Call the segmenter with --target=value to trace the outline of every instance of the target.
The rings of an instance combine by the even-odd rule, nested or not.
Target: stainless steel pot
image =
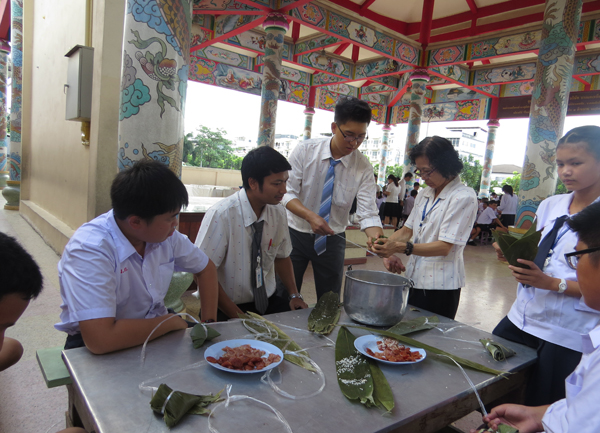
[[[399,322],[406,312],[409,289],[414,286],[412,281],[399,275],[388,272],[365,270],[352,270],[350,266],[346,273],[343,301],[346,313],[354,320],[364,324],[376,326],[390,326]]]

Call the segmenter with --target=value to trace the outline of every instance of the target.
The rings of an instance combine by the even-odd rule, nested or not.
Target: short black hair
[[[246,190],[250,190],[249,179],[251,178],[257,181],[261,190],[263,185],[264,178],[270,175],[291,170],[292,168],[286,158],[274,149],[268,146],[260,146],[249,151],[242,161],[241,170],[243,185]]]
[[[463,164],[457,152],[451,142],[444,138],[437,136],[427,137],[415,146],[410,152],[409,156],[412,164],[416,164],[416,159],[423,156],[428,158],[431,168],[437,170],[445,179],[450,179],[460,174],[463,168]]]
[[[494,200],[491,201],[490,200],[488,204],[491,205],[499,205],[499,202]]]
[[[600,247],[600,224],[597,223],[600,219],[600,202],[594,202],[569,219],[568,224],[572,230],[577,234],[579,239],[586,244],[588,248]],[[594,260],[593,264],[598,265],[600,262],[600,252],[594,252],[589,254]]]
[[[566,144],[583,142],[587,144],[588,151],[595,156],[596,160],[600,161],[600,127],[593,125],[587,125],[585,126],[577,127],[567,132],[557,143],[557,149],[563,145]]]
[[[341,125],[345,124],[350,121],[369,124],[371,121],[372,111],[367,102],[354,97],[344,96],[339,99],[335,107],[335,111],[334,120],[336,124]]]
[[[419,186],[420,188],[420,183],[418,182],[414,182],[413,185],[413,189],[415,186]]]
[[[406,173],[405,173],[403,177],[404,179],[408,178],[412,178],[413,177],[413,173],[412,172],[408,172]]]
[[[418,195],[418,191],[417,191],[413,189],[410,194],[412,197],[416,197]]]
[[[118,173],[112,183],[110,192],[114,216],[122,221],[133,214],[149,222],[156,216],[173,211],[178,211],[183,207],[188,205],[188,193],[183,183],[165,164],[152,160],[143,159],[134,163],[132,167]]]
[[[37,264],[28,252],[13,238],[0,231],[0,262],[4,271],[2,274],[2,282],[0,285],[0,302],[4,296],[12,294],[17,294],[24,300],[30,300],[35,298],[40,294],[43,284],[43,277]]]

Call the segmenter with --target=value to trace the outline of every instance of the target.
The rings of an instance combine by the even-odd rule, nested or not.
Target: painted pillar
[[[407,136],[405,148],[404,165],[403,173],[414,172],[415,168],[411,165],[409,155],[410,150],[419,143],[420,128],[423,108],[425,100],[426,85],[429,81],[429,76],[425,69],[417,69],[412,74],[410,79],[412,84],[410,102],[410,107]]]
[[[307,140],[311,138],[312,128],[313,117],[315,113],[315,109],[312,107],[308,107],[308,105],[304,111],[305,117],[305,122],[303,140]]]
[[[378,179],[378,184],[385,185],[387,184],[386,173],[386,169],[388,153],[389,136],[390,134],[391,128],[389,124],[385,124],[382,129],[383,129],[383,135],[380,147],[381,156],[379,164]]]
[[[572,80],[572,75],[582,4],[582,0],[546,0],[544,22],[542,30],[542,39],[538,57],[530,113],[530,118],[526,151],[521,179],[515,227],[530,228],[539,204],[546,198],[554,193],[557,179],[555,157],[556,145],[562,134]]]
[[[490,194],[490,188],[492,168],[494,149],[497,129],[501,125],[497,119],[490,119],[487,125],[488,127],[488,132],[487,141],[481,180],[480,185],[479,197],[482,198],[484,197],[489,198]]]
[[[23,0],[11,0],[11,60],[12,64],[11,87],[10,142],[8,152],[8,161],[9,179],[6,186],[1,192],[6,200],[4,208],[10,210],[18,210],[20,198],[21,164],[22,157],[21,150],[21,129],[22,97],[22,33],[23,11]]]
[[[9,178],[9,172],[7,168],[8,147],[7,138],[7,92],[8,70],[8,53],[10,53],[10,47],[7,41],[0,40],[0,190],[7,186],[6,182]]]
[[[260,123],[257,144],[261,146],[265,145],[273,147],[275,134],[277,106],[281,84],[280,80],[282,61],[282,54],[284,43],[284,36],[289,28],[289,24],[284,14],[278,13],[270,13],[267,17],[263,24],[266,34],[266,41],[265,48],[261,95],[261,108]]]
[[[131,166],[136,161],[142,159],[153,159],[163,163],[181,177],[182,158],[184,134],[184,118],[190,51],[192,7],[192,0],[173,0],[169,2],[155,2],[155,9],[139,8],[134,0],[127,0],[123,44],[123,58],[119,120],[119,145],[117,162],[119,171]]]

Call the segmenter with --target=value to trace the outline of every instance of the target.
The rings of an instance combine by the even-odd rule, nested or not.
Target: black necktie
[[[252,286],[253,290],[255,307],[260,314],[264,314],[268,305],[268,299],[264,282],[264,275],[261,276],[262,285],[257,288],[257,268],[262,268],[261,247],[261,243],[263,230],[264,220],[255,222],[252,225],[254,230],[252,246],[252,263],[251,261]]]
[[[548,235],[543,238],[538,247],[538,251],[536,256],[534,262],[542,271],[544,268],[545,262],[550,252],[553,247],[556,240],[558,234],[564,223],[568,219],[568,215],[564,215],[556,219],[553,227],[551,231]]]

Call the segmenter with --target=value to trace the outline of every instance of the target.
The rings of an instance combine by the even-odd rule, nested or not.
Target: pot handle
[[[409,288],[414,288],[414,281],[412,279],[408,279],[409,283],[408,284]]]

